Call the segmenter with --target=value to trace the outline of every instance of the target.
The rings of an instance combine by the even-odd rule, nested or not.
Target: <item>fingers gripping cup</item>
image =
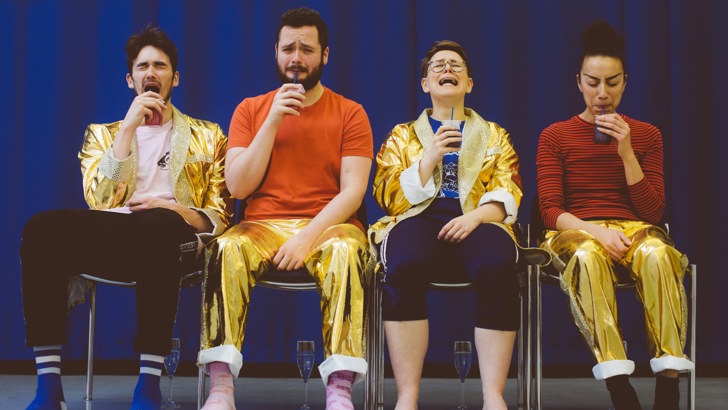
[[[443,120],[441,121],[443,126],[447,125],[452,127],[461,132],[461,139],[462,137],[461,126],[463,122],[462,120],[458,120],[450,119],[448,120]],[[452,142],[448,144],[447,143],[447,147],[454,148],[460,148],[461,146],[461,141],[457,142]]]

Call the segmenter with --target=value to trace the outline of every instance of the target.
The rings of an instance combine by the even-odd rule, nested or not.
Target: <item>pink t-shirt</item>
[[[161,126],[141,126],[136,129],[137,152],[137,173],[136,188],[133,196],[140,197],[154,197],[174,201],[174,194],[171,186],[169,157],[170,153],[172,129],[174,121],[171,120]],[[111,211],[123,213],[130,213],[129,207],[124,207],[108,209]]]

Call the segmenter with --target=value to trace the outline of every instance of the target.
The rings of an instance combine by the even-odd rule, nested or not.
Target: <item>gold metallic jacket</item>
[[[224,181],[224,163],[227,139],[218,124],[189,117],[172,106],[174,124],[171,138],[170,161],[170,176],[175,198],[178,203],[203,213],[209,218],[214,227],[212,233],[199,236],[207,237],[221,234],[227,226],[232,214],[233,203]],[[86,201],[91,209],[100,210],[124,206],[136,189],[137,155],[136,138],[132,143],[130,157],[120,161],[114,158],[111,146],[122,121],[118,121],[110,124],[92,124],[87,127],[82,147],[78,155],[81,162],[84,194]]]
[[[522,184],[519,172],[519,159],[511,144],[508,132],[497,124],[484,120],[475,111],[465,108],[466,118],[458,167],[458,183],[459,199],[464,214],[480,206],[480,199],[488,192],[503,191],[503,195],[514,201],[517,209],[522,198]],[[416,121],[397,125],[390,133],[376,157],[377,165],[373,185],[373,195],[386,214],[370,228],[369,234],[372,244],[379,244],[396,224],[425,210],[435,198],[431,198],[416,205],[411,204],[405,197],[400,184],[400,176],[402,172],[423,158],[425,152],[431,145],[434,134],[428,118],[431,114],[431,109],[426,109]],[[442,183],[442,163],[435,168],[433,178],[438,193]],[[516,215],[510,215],[506,220],[507,224],[497,223],[513,236],[513,231],[510,223],[514,223]]]

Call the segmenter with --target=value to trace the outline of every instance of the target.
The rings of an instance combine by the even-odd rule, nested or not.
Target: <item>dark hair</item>
[[[276,45],[280,38],[280,33],[283,27],[286,26],[297,28],[305,26],[314,26],[317,28],[319,41],[323,52],[328,46],[328,29],[320,14],[315,10],[304,7],[293,9],[287,11],[282,15],[276,36]]]
[[[472,70],[470,61],[463,47],[459,44],[453,41],[447,40],[440,40],[433,43],[421,61],[421,74],[423,78],[426,77],[429,67],[429,63],[431,59],[437,52],[445,50],[453,51],[460,55],[464,62],[467,70],[468,76],[472,78]]]
[[[616,58],[621,62],[624,73],[626,73],[625,52],[625,38],[620,34],[607,22],[603,20],[599,20],[586,27],[582,34],[582,54],[577,72],[580,73],[585,58],[592,56],[603,56]]]
[[[134,62],[142,48],[150,45],[163,51],[169,57],[173,73],[177,71],[178,61],[178,55],[176,46],[166,34],[160,28],[149,25],[139,32],[131,36],[127,41],[125,49],[127,60],[128,71],[131,75]]]

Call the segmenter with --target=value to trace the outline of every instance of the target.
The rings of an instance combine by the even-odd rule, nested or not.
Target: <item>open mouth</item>
[[[159,85],[155,82],[151,81],[144,84],[144,91],[152,91],[158,93],[159,93],[160,89]]]
[[[458,85],[458,81],[456,79],[452,78],[444,78],[439,81],[439,85],[443,86],[444,85],[449,85],[456,86]]]

